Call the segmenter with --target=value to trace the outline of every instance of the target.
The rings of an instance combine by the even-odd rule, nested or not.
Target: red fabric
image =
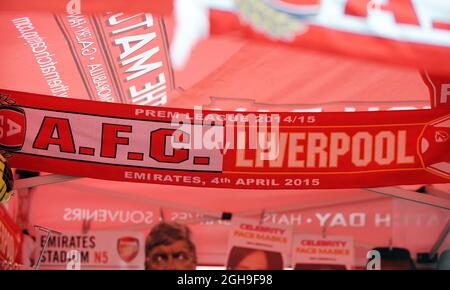
[[[153,96],[167,96],[167,107],[191,108],[195,105],[203,105],[206,109],[283,111],[304,110],[340,111],[349,110],[385,110],[402,107],[421,109],[428,105],[427,91],[418,73],[414,70],[363,61],[319,52],[253,42],[227,35],[212,37],[199,43],[184,70],[172,72],[168,55],[168,41],[172,40],[174,23],[172,17],[154,18],[154,25],[145,31],[140,28],[104,38],[92,26],[90,20],[95,20],[103,30],[110,31],[107,24],[109,16],[99,15],[92,18],[82,15],[87,22],[79,27],[70,28],[67,16],[61,15],[57,17],[50,14],[6,11],[0,18],[0,32],[8,40],[0,43],[0,51],[9,57],[3,59],[3,65],[0,69],[0,88],[49,95],[53,94],[47,82],[50,76],[44,76],[32,50],[12,23],[14,19],[28,17],[34,28],[31,32],[39,34],[44,40],[61,80],[68,88],[65,94],[56,94],[73,98],[155,105],[161,105],[158,98],[147,104],[145,98],[131,98],[130,89],[134,84],[137,91],[145,91],[145,84],[150,83],[153,87]],[[161,62],[161,67],[130,81],[125,80],[131,73],[124,73],[123,69],[129,69],[136,61],[123,66],[119,57],[122,47],[112,43],[124,36],[140,36],[154,31],[157,37],[124,59],[128,60],[158,47],[159,51],[143,63],[151,65]],[[131,27],[144,20],[144,16],[125,13],[119,19],[132,18],[122,23],[116,28]],[[85,48],[74,40],[76,31],[87,29],[91,33]],[[95,61],[90,61],[90,56],[82,56],[83,50],[89,52],[96,47]],[[96,93],[104,93],[104,87],[112,89],[111,98],[102,98]],[[55,20],[60,19],[69,32],[64,32]],[[165,84],[159,85],[161,72],[164,76]],[[88,64],[95,64],[91,73]]]
[[[20,229],[14,222],[2,205],[0,205],[0,270],[2,267],[9,268],[15,264],[21,264],[21,256],[22,234]],[[9,263],[9,266],[8,266],[4,263]]]
[[[321,111],[335,111],[354,110],[358,111],[377,110],[385,110],[404,107],[422,109],[429,105],[428,94],[418,72],[413,70],[364,61],[307,50],[297,50],[284,46],[265,45],[261,43],[241,42],[236,52],[222,60],[222,64],[214,67],[210,73],[196,82],[191,79],[203,71],[205,63],[203,55],[208,54],[208,59],[220,59],[223,53],[236,50],[237,44],[227,42],[220,45],[215,43],[221,41],[229,41],[233,38],[213,39],[199,44],[185,70],[177,72],[177,84],[186,90],[169,98],[168,107],[191,108],[195,105],[203,105],[205,109],[260,111],[304,111],[308,110]]]
[[[11,160],[12,166],[24,169],[123,181],[166,183],[177,185],[237,188],[279,189],[322,188],[355,188],[407,184],[448,182],[450,175],[449,169],[450,153],[447,149],[450,141],[449,115],[444,110],[424,110],[392,112],[346,113],[298,113],[254,114],[256,122],[240,121],[246,128],[245,139],[241,139],[236,133],[237,123],[223,122],[216,126],[215,137],[223,136],[222,145],[230,142],[234,147],[225,151],[223,147],[203,142],[211,128],[205,120],[215,115],[214,120],[226,120],[237,117],[236,113],[205,111],[200,113],[185,109],[153,108],[138,106],[66,99],[56,103],[51,97],[8,91],[2,92],[16,101],[19,108],[23,109],[26,121],[3,113],[6,125],[12,120],[16,126],[2,128],[12,134],[3,137],[1,144],[10,144],[9,139],[19,140],[15,135],[25,135],[25,141],[20,151]],[[279,121],[278,151],[271,161],[261,159],[260,154],[267,152],[254,144],[251,148],[248,140],[260,139],[251,135],[257,133],[251,128],[267,126],[274,131],[274,122],[267,118]],[[167,141],[179,126],[172,123],[172,115],[178,113],[183,122],[198,124],[191,129],[191,125],[181,129],[186,133],[175,138],[180,142],[189,143],[187,148],[177,149]],[[240,140],[246,140],[245,150],[240,150],[237,145]],[[245,120],[253,114],[244,113],[239,120]],[[354,178],[354,174],[360,174],[366,178]]]
[[[323,19],[319,21],[314,18],[326,5],[325,1],[318,3],[314,16],[298,18],[297,23],[305,26],[305,30],[294,34],[293,40],[281,40],[268,35],[268,31],[264,31],[265,28],[260,28],[262,31],[255,31],[250,21],[240,19],[242,12],[238,10],[233,12],[214,10],[210,13],[211,25],[211,32],[215,34],[240,32],[241,36],[261,41],[285,45],[295,48],[307,48],[370,60],[424,69],[437,74],[450,75],[450,61],[448,57],[450,49],[448,45],[436,44],[426,39],[423,34],[410,39],[424,38],[419,41],[405,40],[386,36],[375,29],[381,29],[386,23],[373,24],[368,32],[360,33],[345,30],[360,29],[351,26],[343,28],[335,25],[334,19]],[[396,0],[384,5],[373,7],[387,15],[393,15],[395,21],[394,28],[398,30],[400,35],[413,27],[417,31],[423,30],[428,23],[420,23],[417,16],[427,3],[414,4],[409,0]],[[368,12],[369,1],[362,0],[346,1],[334,7],[335,16],[369,23]],[[441,37],[448,37],[449,32],[447,23],[449,20],[442,20],[438,17],[439,11],[433,11],[436,19],[431,19],[431,29],[428,33],[441,33],[448,35]],[[296,13],[303,13],[306,5],[303,0],[299,0],[280,14],[294,18]],[[272,2],[284,2],[282,1],[266,1],[263,5],[272,8],[277,6]],[[250,5],[247,17],[257,13],[254,6]],[[438,9],[430,5],[427,11]],[[273,15],[268,21],[272,21],[277,25]],[[345,7],[344,12],[340,13],[341,6]],[[389,26],[383,32],[393,27]],[[329,15],[323,17],[334,17]]]

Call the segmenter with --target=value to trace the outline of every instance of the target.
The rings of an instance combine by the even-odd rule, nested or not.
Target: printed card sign
[[[227,268],[245,270],[258,269],[262,270],[267,269],[283,269],[287,264],[287,259],[290,252],[292,239],[292,227],[273,224],[260,223],[257,221],[249,219],[233,219],[230,231],[228,256],[227,261]]]
[[[144,237],[142,233],[136,232],[110,231],[93,231],[84,235],[77,232],[71,232],[60,235],[52,235],[43,256],[40,267],[43,269],[144,269],[145,250],[144,247]],[[43,247],[47,238],[46,235],[40,235],[38,241],[38,246],[39,252]]]
[[[292,262],[294,268],[299,269],[316,268],[310,265],[320,266],[324,269],[328,267],[335,268],[330,265],[345,266],[348,270],[354,263],[354,249],[353,238],[349,236],[326,236],[298,234],[294,236]]]

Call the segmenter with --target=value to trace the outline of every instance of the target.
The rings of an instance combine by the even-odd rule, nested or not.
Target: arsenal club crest
[[[26,121],[25,113],[23,109],[12,106],[0,106],[0,149],[10,152],[20,150],[22,147],[25,139]]]
[[[129,263],[138,255],[139,249],[139,241],[137,238],[128,236],[126,237],[122,237],[118,239],[117,244],[117,250],[119,255],[122,260],[128,263]]]
[[[450,142],[449,138],[450,132],[450,117],[447,116],[428,125],[422,133],[420,144],[420,151],[423,164],[426,170],[432,173],[446,178],[450,178]],[[434,154],[432,153],[438,151],[442,152],[444,156]]]

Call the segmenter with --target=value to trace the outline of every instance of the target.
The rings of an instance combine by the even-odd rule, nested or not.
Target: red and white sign
[[[292,264],[295,268],[308,267],[308,265],[323,265],[323,267],[334,265],[346,266],[347,270],[355,264],[354,255],[355,257],[353,239],[351,236],[328,236],[324,237],[315,235],[295,234],[294,238],[293,247]]]
[[[250,113],[220,112],[148,107],[65,99],[57,102],[51,97],[8,91],[3,91],[17,102],[17,107],[23,109],[26,119],[26,130],[15,133],[25,140],[21,150],[11,159],[11,166],[24,169],[103,179],[164,184],[214,187],[272,189],[327,188],[356,188],[418,183],[446,183],[450,178],[450,153],[449,149],[450,115],[444,110],[429,110],[351,113]],[[7,142],[2,138],[0,143]]]
[[[73,232],[65,233],[61,236],[55,235],[51,236],[46,250],[44,253],[40,268],[43,269],[67,269],[78,268],[74,265],[76,258],[72,255],[74,251],[78,251],[79,269],[144,269],[145,250],[144,243],[144,237],[141,232],[121,231],[93,231],[83,235],[78,232]],[[46,235],[42,235],[38,237],[39,248],[38,255],[46,242]]]

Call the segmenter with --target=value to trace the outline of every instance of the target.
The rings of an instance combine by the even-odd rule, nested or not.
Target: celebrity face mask
[[[267,258],[264,252],[260,251],[254,251],[249,254],[243,259],[236,266],[235,270],[264,270],[268,269],[268,263]]]

